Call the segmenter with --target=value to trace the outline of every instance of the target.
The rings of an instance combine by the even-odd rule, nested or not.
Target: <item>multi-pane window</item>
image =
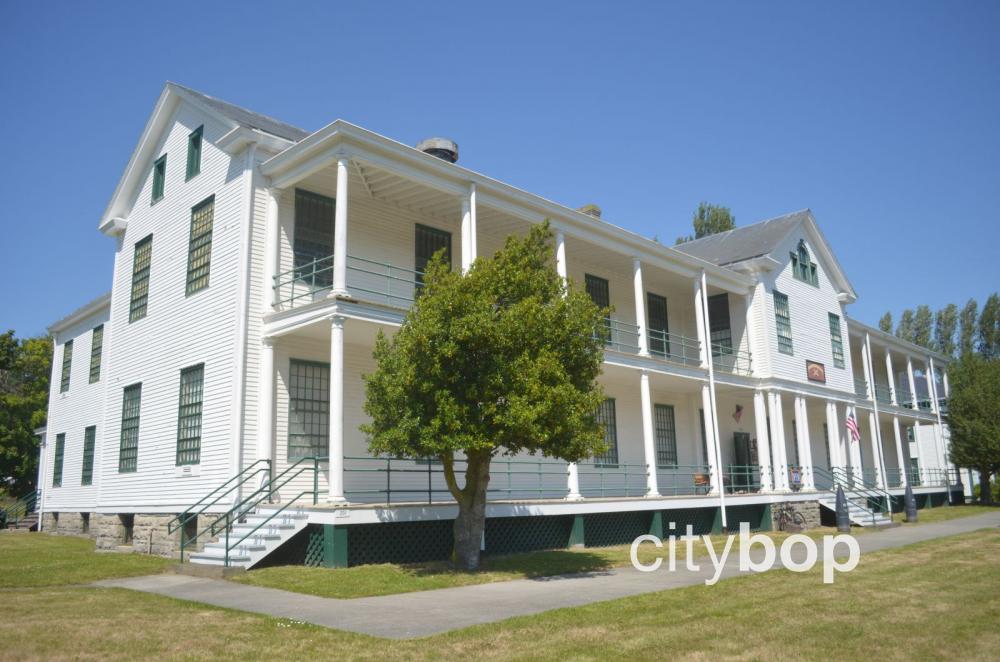
[[[146,317],[148,298],[152,244],[152,234],[135,244],[134,252],[129,321],[134,322]]]
[[[63,347],[62,364],[60,388],[60,392],[65,392],[69,390],[70,386],[71,370],[73,347],[73,340],[71,339],[66,341]]]
[[[657,466],[676,466],[678,461],[677,454],[675,418],[673,406],[669,405],[655,404],[654,409],[654,423]]]
[[[91,485],[93,480],[93,470],[95,446],[96,434],[96,426],[90,426],[85,429],[82,462],[81,485],[86,486]]]
[[[119,473],[133,472],[137,471],[137,464],[141,400],[141,383],[126,387],[123,392],[119,463]]]
[[[185,465],[198,464],[200,460],[200,451],[201,439],[204,363],[182,370],[180,376],[177,438],[176,465]]]
[[[186,170],[186,180],[189,180],[200,173],[203,132],[204,127],[200,126],[188,136],[188,144]]]
[[[65,446],[65,433],[61,433],[56,435],[56,444],[53,465],[53,472],[52,487],[60,487],[62,483],[63,466]]]
[[[843,342],[842,337],[840,316],[829,312],[829,323],[834,367],[844,368],[845,364]]]
[[[595,305],[602,309],[606,309],[610,308],[610,293],[608,280],[600,277],[589,274],[585,274],[585,288],[587,293]],[[611,322],[610,317],[605,317],[605,342],[611,343]]]
[[[417,224],[415,228],[415,279],[418,288],[422,287],[424,280],[424,273],[434,254],[443,249],[445,253],[445,262],[451,267],[451,248],[452,238],[451,233],[423,225]]]
[[[295,190],[294,244],[293,251],[296,277],[314,287],[331,288],[333,275],[332,260],[334,241],[335,199],[299,189]]]
[[[165,154],[154,162],[153,168],[152,197],[152,204],[163,198],[164,194],[165,185],[166,165],[167,155]]]
[[[793,345],[788,296],[777,291],[773,291],[773,297],[777,336],[778,351],[785,354],[793,354]]]
[[[647,293],[648,341],[648,350],[654,355],[665,357],[670,355],[669,331],[667,308],[667,301],[665,297],[651,293]]]
[[[97,383],[100,379],[102,353],[103,345],[103,336],[104,328],[103,324],[94,328],[92,332],[91,355],[89,377],[89,383]]]
[[[708,306],[710,334],[713,358],[732,354],[732,338],[729,303],[727,293],[708,297]]]
[[[192,207],[188,258],[186,294],[190,295],[209,286],[210,267],[214,211],[214,195],[193,208]]]
[[[791,254],[791,261],[793,277],[814,286],[818,287],[818,273],[816,263],[812,262],[807,248],[804,241],[800,240],[797,251]]]
[[[618,465],[618,453],[615,400],[608,398],[598,408],[596,415],[596,419],[598,423],[603,429],[605,442],[608,447],[607,452],[601,455],[595,457],[595,464],[602,465]]]
[[[323,457],[328,456],[329,440],[329,413],[330,397],[329,392],[330,368],[329,364],[291,359],[289,377],[288,458],[293,459],[316,456]]]

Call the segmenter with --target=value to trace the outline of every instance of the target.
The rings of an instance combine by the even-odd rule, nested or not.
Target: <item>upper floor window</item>
[[[155,203],[164,197],[167,155],[165,154],[154,162],[153,169],[152,196],[152,203]]]
[[[610,308],[610,292],[608,280],[591,274],[585,274],[585,288],[588,295],[595,305],[602,309],[606,309]],[[610,317],[605,317],[605,335],[604,339],[606,343],[611,343],[612,339],[612,326]]]
[[[674,407],[672,405],[654,404],[654,420],[657,466],[676,466],[678,462],[677,453]]]
[[[204,126],[200,126],[189,135],[188,140],[186,171],[186,181],[191,179],[200,173],[203,135]]]
[[[94,455],[96,435],[96,426],[85,427],[82,463],[81,485],[86,486],[91,485],[93,480],[93,473]]]
[[[730,312],[727,292],[708,297],[708,304],[711,350],[713,358],[733,354]]]
[[[829,323],[833,358],[834,366],[838,368],[845,368],[845,363],[843,343],[842,338],[840,316],[829,312]]]
[[[208,287],[209,283],[212,238],[214,215],[214,195],[193,208],[191,212],[191,218],[187,274],[186,295],[190,295]]]
[[[103,345],[103,334],[104,328],[103,324],[94,328],[92,332],[91,361],[90,360],[89,383],[97,383],[100,379],[102,353]]]
[[[444,260],[451,267],[452,237],[450,232],[419,224],[415,225],[415,281],[418,289],[424,284],[424,274],[429,263],[435,254],[440,250],[444,250]]]
[[[123,391],[120,439],[119,464],[118,469],[120,473],[137,472],[137,464],[142,385],[140,383],[128,386]]]
[[[775,290],[773,294],[774,308],[777,333],[777,342],[779,352],[786,354],[793,354],[793,345],[788,296]]]
[[[134,322],[145,317],[147,312],[149,282],[151,261],[152,234],[136,244],[134,250],[129,322]]]
[[[71,339],[66,341],[63,348],[60,392],[64,392],[68,391],[70,387],[71,367],[72,362],[73,340]]]
[[[335,199],[296,188],[295,195],[294,228],[294,263],[296,278],[314,287],[327,288],[332,287],[333,277],[333,268],[332,259],[334,245]]]
[[[181,370],[180,381],[176,459],[177,466],[196,464],[200,463],[200,451],[202,432],[202,412],[204,363]]]
[[[56,435],[56,442],[53,465],[53,472],[52,487],[61,487],[63,470],[65,446],[65,433],[61,433]]]
[[[648,342],[648,351],[657,356],[665,357],[670,355],[670,348],[667,301],[663,296],[647,292]]]
[[[605,441],[609,449],[603,454],[595,457],[595,463],[601,465],[617,465],[619,461],[617,439],[615,398],[608,398],[598,408],[596,415],[597,423],[603,428]]]
[[[804,240],[800,240],[797,250],[791,254],[791,260],[792,270],[794,278],[814,286],[818,287],[818,273],[816,263],[812,262],[809,252]]]

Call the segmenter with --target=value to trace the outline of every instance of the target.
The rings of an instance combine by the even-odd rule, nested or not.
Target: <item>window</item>
[[[97,383],[100,379],[102,353],[103,345],[103,333],[104,329],[103,324],[94,328],[92,332],[91,360],[90,365],[89,383]]]
[[[777,332],[777,340],[779,352],[790,355],[793,354],[793,345],[788,296],[777,291],[773,291],[773,296],[775,316]]]
[[[829,312],[829,322],[834,366],[838,368],[845,368],[844,354],[840,320],[839,316]]]
[[[328,456],[329,432],[329,393],[330,365],[326,364],[292,359],[290,364],[289,387],[288,460],[314,456],[324,457]]]
[[[648,348],[651,354],[664,357],[669,356],[670,352],[667,301],[665,297],[651,293],[647,293],[648,341]]]
[[[618,453],[616,423],[616,417],[615,400],[608,398],[598,408],[596,415],[597,423],[603,427],[604,433],[605,441],[609,448],[607,452],[603,455],[595,456],[595,464],[600,465],[618,465]]]
[[[304,281],[313,287],[331,288],[333,275],[332,260],[334,244],[335,199],[299,189],[295,190],[294,244],[293,251],[296,278]]]
[[[70,387],[71,370],[73,347],[73,340],[71,339],[66,341],[63,346],[62,365],[61,375],[60,392],[67,392]]]
[[[123,392],[119,464],[118,469],[120,473],[137,472],[137,463],[142,383],[126,387]]]
[[[589,274],[585,274],[585,285],[586,291],[595,305],[602,309],[606,309],[610,308],[610,299],[609,284],[608,280],[600,277]],[[605,343],[611,343],[611,321],[610,317],[605,317]]]
[[[204,363],[182,370],[180,376],[176,461],[176,466],[198,464],[200,461],[200,450],[202,423],[202,408]]]
[[[191,209],[191,219],[187,273],[186,295],[190,295],[208,287],[209,283],[212,237],[214,214],[214,196],[213,196]]]
[[[65,446],[65,433],[61,433],[56,435],[56,444],[53,465],[53,472],[52,487],[61,487],[62,482],[63,466]]]
[[[654,420],[656,451],[656,466],[677,466],[676,432],[674,410],[673,406],[657,404],[654,407]]]
[[[147,307],[151,260],[152,240],[152,234],[136,244],[134,250],[132,282],[131,293],[129,323],[134,322],[146,317]]]
[[[152,203],[155,203],[164,197],[166,166],[167,155],[165,154],[154,162],[153,169],[152,196]]]
[[[728,293],[708,297],[708,304],[710,335],[710,340],[712,348],[712,356],[716,357],[733,354]]]
[[[415,230],[415,268],[416,274],[415,279],[418,290],[424,283],[424,273],[428,264],[435,253],[440,250],[445,250],[445,262],[451,267],[451,233],[423,225],[417,224]]]
[[[818,275],[816,263],[812,262],[804,240],[800,240],[797,250],[791,254],[791,261],[793,277],[814,286],[818,287]]]
[[[186,181],[191,179],[200,173],[202,145],[203,131],[204,127],[200,126],[188,136],[188,142],[186,171]]]
[[[96,426],[90,426],[85,428],[82,464],[81,485],[88,486],[92,484],[96,430]]]

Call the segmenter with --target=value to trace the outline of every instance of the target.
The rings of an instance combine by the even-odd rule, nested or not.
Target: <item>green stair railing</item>
[[[9,526],[17,527],[19,523],[29,515],[34,512],[40,496],[40,492],[36,490],[28,493],[22,496],[12,503],[0,510],[0,523],[5,528]]]
[[[168,534],[172,534],[181,529],[211,508],[215,507],[221,502],[230,500],[230,495],[239,490],[248,482],[259,477],[265,477],[264,483],[268,483],[271,470],[271,460],[258,460],[253,463],[210,492],[184,512],[171,519],[167,524]],[[182,532],[181,543],[183,549],[184,537]]]
[[[891,506],[891,496],[885,490],[869,487],[859,483],[848,470],[836,466],[829,471],[815,466],[813,470],[815,476],[820,477],[831,484],[834,492],[838,486],[843,488],[846,497],[850,501],[864,500],[864,506],[872,513],[872,525],[876,524],[878,514],[887,516],[891,522],[892,517]]]

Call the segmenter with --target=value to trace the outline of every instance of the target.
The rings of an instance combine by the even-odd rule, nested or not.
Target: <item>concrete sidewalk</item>
[[[711,562],[700,558],[700,571],[689,571],[680,562],[676,572],[666,572],[666,564],[657,572],[641,573],[629,567],[576,575],[510,581],[349,600],[325,598],[219,580],[167,574],[96,582],[96,586],[125,588],[228,608],[298,620],[322,626],[393,639],[421,637],[507,618],[704,583],[714,572]],[[866,553],[1000,525],[1000,511],[914,527],[901,527],[857,536],[863,558]],[[738,567],[738,542],[734,545],[721,576],[725,578],[741,574]]]

